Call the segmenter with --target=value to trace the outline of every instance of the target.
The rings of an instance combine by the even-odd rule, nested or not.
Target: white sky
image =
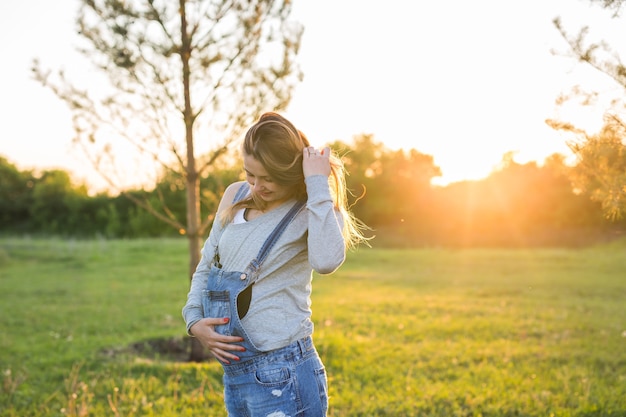
[[[584,0],[530,0],[524,1],[478,0],[420,1],[405,0],[295,0],[294,17],[306,26],[299,59],[306,78],[299,85],[286,115],[317,145],[338,139],[348,142],[356,135],[366,133],[393,149],[400,147],[411,148],[433,156],[444,174],[439,183],[486,176],[507,151],[515,151],[517,162],[542,159],[555,152],[569,154],[564,137],[545,126],[544,120],[565,113],[555,108],[554,101],[559,93],[576,84],[610,86],[601,76],[569,59],[553,56],[551,49],[565,50],[565,43],[552,24],[552,19],[560,15],[571,33],[588,24],[593,32],[608,39],[625,38],[626,28],[612,29],[606,13]],[[78,0],[21,0],[0,2],[0,38],[3,42],[4,56],[0,81],[0,154],[22,169],[41,168],[60,168],[71,172],[78,183],[85,181],[97,188],[99,184],[89,165],[81,161],[81,153],[71,146],[72,131],[70,114],[64,103],[32,79],[29,70],[33,58],[38,57],[45,67],[75,69],[88,64],[72,49],[78,39],[74,31],[74,21]],[[601,113],[596,111],[586,123],[593,127],[600,122]],[[85,70],[79,75],[89,81],[90,74]],[[589,113],[581,113],[576,117],[588,117]]]

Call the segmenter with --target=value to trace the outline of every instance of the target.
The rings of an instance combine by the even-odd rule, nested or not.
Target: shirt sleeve
[[[346,254],[345,243],[343,235],[343,218],[339,210],[335,208],[330,192],[328,177],[321,175],[312,175],[305,179],[308,197],[307,203],[308,217],[308,251],[309,261],[314,270],[321,274],[329,274],[335,271],[344,262]]]
[[[192,277],[190,288],[187,297],[187,301],[182,310],[182,314],[186,324],[187,333],[191,336],[190,329],[195,323],[203,318],[202,295],[203,291],[207,286],[208,276],[218,243],[218,239],[223,229],[221,223],[216,216],[210,233],[201,251],[201,259]]]

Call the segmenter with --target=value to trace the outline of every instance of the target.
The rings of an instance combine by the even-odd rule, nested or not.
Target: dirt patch
[[[190,362],[191,351],[192,347],[192,338],[185,336],[180,337],[158,338],[135,342],[123,348],[111,348],[101,351],[105,355],[111,357],[126,355],[134,356],[146,359],[174,362]],[[207,353],[202,362],[213,360]]]

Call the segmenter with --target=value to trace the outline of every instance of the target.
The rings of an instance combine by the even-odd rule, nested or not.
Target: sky
[[[566,57],[552,54],[553,50],[566,52],[566,45],[551,21],[559,15],[571,33],[588,24],[596,36],[612,39],[626,38],[626,29],[608,20],[608,13],[584,0],[529,0],[525,1],[481,0],[416,1],[410,0],[294,0],[293,17],[306,27],[298,58],[304,75],[285,114],[316,146],[337,140],[350,142],[355,135],[370,134],[391,149],[411,148],[432,156],[444,174],[434,182],[441,184],[487,176],[507,152],[514,152],[516,162],[541,161],[553,153],[571,154],[566,142],[572,138],[547,127],[545,119],[561,117],[593,130],[600,126],[602,109],[556,108],[555,101],[559,94],[578,84],[604,90],[612,88],[604,76]],[[3,41],[4,56],[0,84],[0,154],[21,169],[64,169],[76,180],[96,190],[104,185],[71,141],[73,135],[70,112],[62,101],[30,77],[31,61],[37,57],[45,68],[72,70],[89,84],[88,62],[74,50],[78,38],[73,27],[79,0],[25,0],[0,2],[0,37]]]

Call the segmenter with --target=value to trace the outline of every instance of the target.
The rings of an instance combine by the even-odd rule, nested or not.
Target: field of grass
[[[362,249],[350,255],[345,265],[333,276],[315,277],[313,305],[316,328],[315,341],[328,370],[330,390],[330,417],[420,416],[626,416],[626,241],[584,249]],[[186,240],[77,241],[48,239],[2,238],[0,242],[0,416],[224,416],[220,366],[214,362],[190,363],[137,348],[138,343],[153,340],[186,340],[180,311],[188,290]]]

